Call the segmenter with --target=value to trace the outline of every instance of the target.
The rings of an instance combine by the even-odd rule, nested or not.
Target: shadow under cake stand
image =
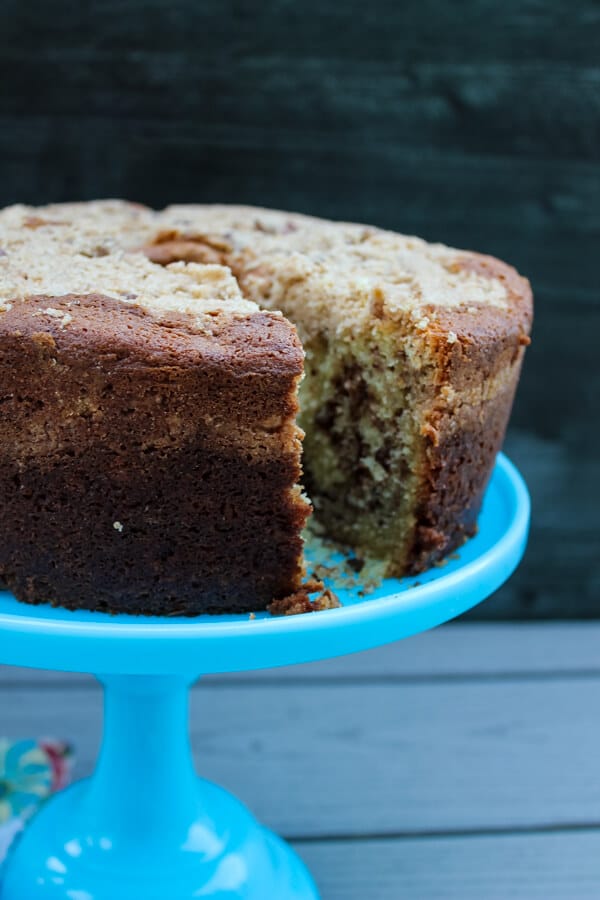
[[[526,487],[514,466],[500,454],[485,496],[478,532],[448,564],[416,578],[386,579],[372,595],[361,597],[357,589],[336,590],[343,608],[277,619],[266,614],[206,616],[190,619],[155,619],[27,606],[0,592],[0,663],[97,674],[105,689],[104,739],[95,773],[47,802],[14,846],[0,874],[0,900],[242,900],[317,900],[319,894],[304,864],[282,840],[259,824],[235,797],[195,774],[188,734],[188,689],[200,674],[249,670],[306,662],[367,649],[430,629],[456,616],[486,598],[508,578],[520,561],[527,538],[530,508]]]

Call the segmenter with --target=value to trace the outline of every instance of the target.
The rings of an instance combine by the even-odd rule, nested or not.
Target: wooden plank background
[[[472,614],[481,617],[596,617],[600,610],[600,426],[598,421],[600,310],[598,267],[600,255],[600,6],[591,0],[566,4],[561,0],[467,0],[459,5],[433,0],[363,0],[243,3],[239,0],[117,0],[88,0],[80,3],[4,0],[0,8],[0,204],[123,195],[155,205],[188,200],[249,202],[365,221],[496,254],[512,262],[532,279],[537,303],[535,331],[506,446],[531,483],[535,518],[526,561],[508,586]]]
[[[236,793],[263,822],[292,840],[313,871],[324,900],[513,900],[596,900],[600,895],[600,782],[598,770],[598,698],[600,690],[600,623],[467,623],[450,625],[384,648],[336,660],[244,675],[207,677],[191,692],[191,740],[199,772]],[[78,777],[92,771],[100,736],[102,715],[100,687],[91,677],[0,667],[0,734],[19,736],[49,733],[67,737],[76,745]]]

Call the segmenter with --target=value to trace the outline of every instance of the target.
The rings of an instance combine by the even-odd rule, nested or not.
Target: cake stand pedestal
[[[433,627],[457,615],[484,599],[511,574],[523,554],[529,522],[529,499],[522,478],[506,458],[499,456],[484,502],[477,536],[463,545],[458,558],[415,579],[387,579],[369,598],[361,597],[357,589],[337,590],[344,607],[315,614],[276,618],[264,614],[174,619],[151,619],[25,606],[7,594],[0,594],[0,661],[6,664],[96,673],[105,688],[104,740],[95,773],[45,803],[11,851],[1,873],[0,900],[192,900],[318,900],[317,889],[300,859],[283,841],[261,826],[234,796],[195,775],[188,735],[188,689],[199,674],[256,669],[303,662],[349,653],[394,641]]]

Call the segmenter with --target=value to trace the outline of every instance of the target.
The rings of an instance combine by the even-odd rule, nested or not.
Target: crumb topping
[[[283,297],[290,303],[290,298],[302,293],[303,315],[319,315],[338,320],[342,331],[344,317],[392,316],[413,311],[417,327],[427,328],[422,311],[424,307],[464,307],[474,304],[505,308],[509,305],[508,290],[502,280],[460,264],[465,254],[441,244],[431,244],[421,239],[362,225],[327,221],[303,215],[245,207],[188,205],[168,207],[160,216],[165,227],[186,238],[215,245],[216,241],[226,242],[226,257],[237,261],[243,271],[243,284],[250,297],[259,301],[268,295],[268,308],[277,308]],[[308,311],[305,304],[307,294],[310,298]]]
[[[247,315],[261,308],[301,310],[304,323],[321,322],[341,334],[371,319],[408,313],[417,332],[429,329],[432,307],[455,307],[473,311],[482,305],[504,308],[509,304],[507,287],[501,278],[489,277],[478,266],[462,266],[459,251],[413,237],[356,224],[330,222],[297,214],[237,206],[173,206],[159,213],[125,201],[109,200],[86,203],[55,204],[40,208],[17,205],[0,211],[0,304],[35,295],[102,294],[125,303],[135,303],[160,316],[175,312],[190,314],[200,320],[217,313]],[[153,247],[168,251],[169,241],[197,248],[185,261],[169,262],[168,256],[151,262],[141,248]],[[239,283],[225,263],[231,264],[239,277]]]
[[[48,317],[59,319],[63,328],[67,326],[73,319],[72,315],[67,312],[50,307],[49,307],[44,310],[39,310],[31,314],[35,317],[40,316],[50,316]]]
[[[100,294],[128,304],[140,305],[158,316],[167,316],[173,312],[187,314],[200,320],[218,313],[246,315],[258,311],[257,304],[243,298],[236,280],[225,266],[178,262],[165,267],[150,262],[139,247],[157,227],[154,213],[111,201],[106,203],[76,204],[46,208],[33,227],[26,222],[32,218],[25,207],[11,207],[0,212],[0,243],[5,249],[4,263],[0,271],[0,302],[23,300],[31,296],[59,297],[71,294],[79,295]],[[49,306],[43,313],[61,319],[63,326],[69,323],[68,315]],[[60,221],[53,216],[60,211]]]

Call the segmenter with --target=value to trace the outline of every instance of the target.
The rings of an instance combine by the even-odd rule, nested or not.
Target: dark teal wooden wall
[[[502,256],[531,278],[536,296],[536,324],[507,446],[529,479],[534,501],[534,521],[529,553],[517,576],[476,614],[483,616],[600,616],[600,433],[598,399],[600,383],[600,3],[557,0],[468,0],[464,2],[376,0],[266,0],[257,4],[231,0],[98,0],[80,3],[3,0],[0,4],[0,204],[118,195],[160,205],[177,200],[249,202],[366,221]]]

